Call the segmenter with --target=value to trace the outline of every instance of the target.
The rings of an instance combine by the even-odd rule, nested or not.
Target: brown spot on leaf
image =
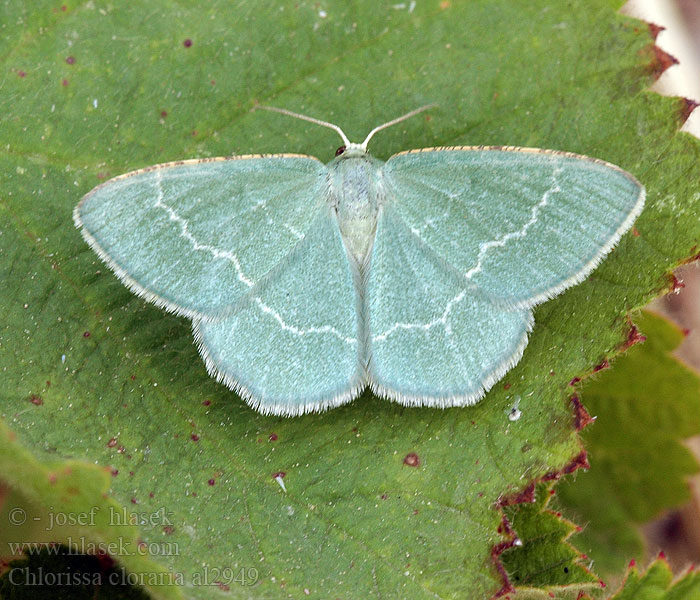
[[[502,587],[497,591],[494,597],[502,597],[507,594],[516,592],[514,587],[511,583],[507,572],[499,557],[506,550],[512,547],[516,544],[517,537],[514,534],[511,539],[497,544],[491,549],[491,558],[495,567],[502,579],[503,583]]]
[[[671,292],[675,293],[679,293],[681,289],[685,287],[685,283],[681,281],[672,273],[670,276],[671,283],[670,284],[671,288]]]
[[[571,396],[571,403],[574,410],[574,426],[576,431],[580,431],[595,420],[588,412],[581,402],[577,395]]]
[[[653,23],[649,23],[648,26],[651,35],[654,40],[656,40],[660,32],[666,29],[664,26],[661,26]]]
[[[603,370],[608,369],[610,365],[608,360],[606,357],[602,362],[595,366],[593,370],[594,373]]]
[[[572,461],[563,468],[563,473],[568,474],[573,472],[580,468],[586,469],[586,470],[590,468],[590,465],[587,459],[587,452],[583,449]]]
[[[657,79],[661,76],[666,69],[678,63],[677,59],[654,44],[652,47],[652,56],[648,68],[650,73]]]
[[[689,118],[691,114],[700,104],[700,103],[688,98],[682,98],[681,100],[682,104],[681,109],[681,118],[684,123],[688,118]]]
[[[403,463],[408,466],[413,467],[418,467],[420,464],[420,459],[416,453],[408,453],[404,458]]]
[[[627,339],[623,345],[621,350],[625,350],[634,345],[645,341],[646,337],[640,333],[636,325],[630,321],[629,324],[629,329]]]
[[[535,483],[534,481],[521,491],[509,496],[502,497],[498,503],[501,507],[524,503],[531,503],[535,501]]]

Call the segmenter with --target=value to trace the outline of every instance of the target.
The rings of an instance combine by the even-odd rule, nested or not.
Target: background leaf
[[[14,492],[6,497],[0,493],[0,557],[5,559],[17,553],[16,546],[26,543],[27,560],[9,567],[0,580],[0,598],[15,598],[21,593],[14,591],[25,587],[29,597],[34,597],[46,582],[50,581],[42,572],[55,572],[55,581],[63,581],[64,593],[77,593],[86,580],[73,578],[82,571],[89,573],[97,559],[76,558],[76,552],[98,556],[117,555],[120,564],[130,575],[122,576],[117,569],[101,573],[103,588],[116,588],[133,575],[135,582],[143,581],[172,583],[171,572],[150,557],[152,548],[143,547],[138,535],[137,522],[131,522],[128,512],[113,499],[106,496],[110,477],[107,469],[79,461],[38,461],[15,441],[14,434],[0,421],[0,471],[5,482],[13,487]],[[158,598],[175,598],[179,596],[177,588],[171,585],[152,585]],[[57,553],[58,544],[64,544],[74,551],[63,560]],[[46,587],[41,593],[49,593],[62,588],[60,584]],[[88,598],[91,594],[90,586],[85,586],[84,593]],[[135,592],[127,597],[140,597]],[[21,580],[28,582],[26,586],[20,585]]]
[[[623,584],[620,589],[609,600],[636,600],[642,598],[648,598],[656,600],[697,600],[700,596],[700,573],[692,571],[686,572],[674,582],[672,572],[668,564],[662,556],[651,564],[644,573],[640,573],[635,564],[631,562]]]
[[[658,515],[662,510],[678,506],[690,499],[687,478],[699,471],[697,460],[681,442],[700,431],[700,378],[670,353],[681,344],[683,333],[663,318],[646,311],[633,319],[647,339],[644,344],[636,345],[614,361],[612,369],[599,372],[582,390],[582,399],[590,413],[597,416],[595,425],[584,430],[582,435],[592,466],[591,470],[561,483],[558,489],[558,499],[576,521],[587,525],[575,543],[595,560],[595,568],[602,574],[620,573],[630,558],[643,559],[643,542],[637,527]]]
[[[142,524],[144,543],[173,542],[180,551],[149,558],[192,582],[197,578],[220,586],[188,585],[181,592],[191,598],[208,597],[228,584],[228,597],[485,597],[504,583],[488,557],[501,539],[496,500],[565,465],[580,452],[568,400],[568,382],[616,351],[627,334],[626,311],[643,304],[665,287],[664,273],[692,252],[700,234],[698,219],[700,165],[698,141],[678,133],[677,102],[644,91],[651,80],[651,41],[643,24],[615,14],[618,1],[529,2],[440,0],[389,4],[370,2],[147,2],[67,2],[7,2],[0,6],[2,75],[0,101],[0,311],[0,413],[35,459],[43,463],[72,459],[113,466],[110,495],[124,506],[149,514],[167,510],[176,525]],[[248,409],[235,395],[209,378],[192,342],[189,323],[149,306],[131,295],[86,247],[71,222],[72,207],[94,184],[131,169],[178,158],[257,152],[306,152],[330,161],[338,141],[334,133],[277,115],[248,111],[257,102],[281,106],[340,123],[352,139],[360,139],[371,127],[430,101],[440,108],[380,134],[371,146],[379,159],[412,147],[478,143],[549,147],[592,155],[621,165],[648,186],[648,205],[631,233],[589,280],[536,310],[536,326],[522,362],[475,408],[443,410],[405,409],[367,395],[345,408],[294,419],[266,418]],[[222,580],[228,575],[258,570],[255,587]],[[522,415],[515,423],[506,416],[517,398]],[[403,462],[410,452],[420,457],[418,467]],[[272,475],[283,470],[286,494]]]
[[[600,581],[585,565],[580,552],[567,542],[568,538],[578,530],[577,526],[549,507],[550,499],[554,493],[554,482],[543,482],[531,487],[525,497],[518,498],[519,502],[505,506],[503,528],[517,533],[514,543],[501,554],[500,559],[508,574],[513,590],[519,595],[540,592],[541,596],[564,595],[571,591],[575,597],[583,587],[600,588]]]

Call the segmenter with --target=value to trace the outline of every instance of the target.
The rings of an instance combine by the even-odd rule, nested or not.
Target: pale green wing
[[[383,169],[388,200],[417,237],[465,277],[489,294],[511,307],[531,307],[555,295],[586,277],[632,224],[643,208],[645,190],[634,177],[615,166],[595,159],[561,152],[505,147],[458,147],[419,150],[399,154],[389,159]]]
[[[347,258],[336,220],[327,206],[312,223],[304,239],[289,257],[235,307],[233,313],[214,321],[194,321],[195,337],[208,369],[212,375],[240,394],[248,403],[261,412],[291,416],[333,407],[349,401],[360,393],[365,384],[365,370],[361,359],[364,349],[358,316],[358,297],[355,280],[357,276]]]
[[[432,251],[415,235],[395,212],[395,207],[389,204],[380,213],[367,284],[367,306],[369,325],[369,384],[377,394],[391,398],[403,404],[445,407],[473,404],[508,370],[518,362],[527,343],[527,334],[533,324],[530,310],[507,310],[494,304]]]
[[[323,205],[327,168],[315,158],[297,155],[262,155],[225,159],[208,159],[171,163],[147,168],[115,178],[99,186],[86,195],[74,211],[74,220],[88,243],[130,289],[147,300],[176,313],[195,318],[214,316],[239,299],[285,257],[304,236],[310,222],[309,216]]]

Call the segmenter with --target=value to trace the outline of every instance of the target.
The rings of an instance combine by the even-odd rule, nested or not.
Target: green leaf
[[[500,559],[507,573],[513,590],[519,594],[531,595],[538,591],[544,596],[550,597],[554,594],[560,597],[573,588],[575,596],[584,587],[600,587],[600,580],[583,564],[581,554],[566,540],[578,530],[577,526],[549,507],[550,499],[554,493],[553,482],[534,484],[525,496],[518,497],[517,502],[505,505],[503,528],[513,532],[513,544],[500,555]]]
[[[651,40],[643,24],[614,13],[622,2],[604,0],[516,3],[502,1],[349,2],[89,2],[65,1],[63,5],[43,1],[3,3],[0,180],[0,414],[32,457],[19,453],[16,467],[84,461],[114,468],[109,496],[124,507],[150,515],[166,511],[174,526],[144,519],[139,536],[148,546],[170,541],[179,550],[146,558],[185,577],[187,598],[209,598],[213,588],[192,582],[228,584],[230,597],[409,598],[488,597],[504,584],[489,556],[499,542],[497,500],[566,465],[580,450],[568,401],[568,382],[615,352],[628,334],[625,312],[645,303],[666,286],[664,273],[691,253],[700,236],[699,147],[696,140],[678,132],[678,102],[645,91],[650,82]],[[347,407],[291,420],[260,416],[208,376],[192,342],[189,321],[168,315],[132,296],[84,245],[70,218],[79,197],[108,176],[171,159],[256,152],[306,152],[330,161],[338,141],[332,132],[277,115],[249,110],[257,102],[280,106],[337,122],[356,140],[372,127],[430,101],[440,108],[380,134],[371,145],[379,159],[408,148],[457,144],[495,144],[549,147],[587,154],[621,165],[647,185],[648,203],[635,228],[589,280],[536,310],[536,326],[522,362],[474,408],[443,410],[405,409],[367,395]],[[103,500],[97,489],[74,509],[85,511]],[[18,477],[9,482],[28,497],[33,484]],[[234,580],[235,575],[258,572],[255,585]],[[520,420],[509,421],[508,411],[519,398]],[[283,471],[286,494],[272,475]]]
[[[558,490],[558,498],[577,522],[586,524],[584,531],[576,539],[576,544],[590,555],[601,574],[619,573],[630,558],[640,559],[643,554],[642,539],[637,526],[652,519],[663,510],[681,505],[690,498],[686,479],[700,470],[697,462],[682,440],[700,432],[700,377],[671,354],[681,343],[684,335],[674,325],[650,312],[644,312],[633,320],[647,339],[645,343],[633,347],[615,360],[611,369],[602,371],[583,386],[582,399],[590,413],[597,416],[595,424],[581,432],[593,468],[573,479],[563,481]]]
[[[609,600],[700,600],[700,572],[690,569],[674,580],[672,571],[664,556],[660,554],[658,558],[653,561],[644,572],[640,572],[634,560],[629,563],[624,580],[617,591],[612,595],[605,596]],[[584,595],[576,600],[590,600],[590,596]]]
[[[674,581],[672,571],[664,558],[658,558],[647,569],[644,573],[640,573],[635,564],[630,564],[624,582],[619,590],[609,600],[700,600],[700,573],[690,570]]]

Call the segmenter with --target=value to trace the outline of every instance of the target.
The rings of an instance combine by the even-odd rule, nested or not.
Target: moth
[[[89,192],[74,209],[74,222],[91,248],[131,291],[166,310],[192,319],[195,340],[209,372],[262,413],[292,416],[330,408],[352,401],[368,387],[378,395],[408,406],[452,407],[474,404],[521,359],[533,323],[533,308],[586,278],[630,227],[643,208],[645,189],[631,174],[605,161],[570,153],[530,148],[483,146],[438,147],[402,152],[383,162],[371,156],[366,148],[373,135],[430,107],[423,107],[373,129],[362,143],[352,143],[337,125],[281,109],[267,108],[336,130],[344,142],[328,165],[311,156],[292,154],[256,155],[181,161],[152,166],[111,179]]]

